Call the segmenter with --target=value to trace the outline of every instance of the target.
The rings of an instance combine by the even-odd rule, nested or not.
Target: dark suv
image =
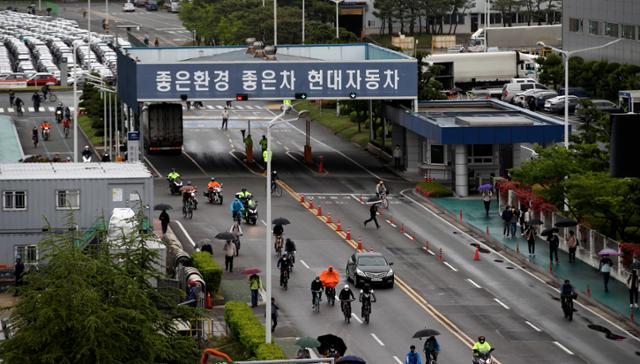
[[[391,288],[394,284],[394,273],[391,267],[392,263],[388,262],[382,254],[377,252],[362,252],[351,255],[346,267],[346,277],[354,283],[357,288],[363,283],[369,283],[373,285],[379,284],[387,286]]]

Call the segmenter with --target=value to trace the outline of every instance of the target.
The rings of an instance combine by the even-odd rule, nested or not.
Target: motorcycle
[[[473,364],[492,364],[493,362],[493,358],[491,353],[492,353],[494,349],[491,349],[491,351],[484,353],[478,353],[473,359]]]
[[[182,188],[183,184],[182,180],[179,178],[177,178],[173,180],[167,179],[169,182],[169,190],[171,195],[179,195],[181,194],[180,189]]]
[[[258,218],[257,202],[254,202],[252,207],[250,207],[248,202],[245,208],[245,221],[247,224],[256,225]]]
[[[92,159],[92,157],[91,156],[87,156],[83,155],[82,158],[84,163],[90,163]]]
[[[573,317],[574,307],[573,300],[577,298],[577,294],[573,293],[575,294],[569,295],[565,295],[561,296],[562,308],[564,314],[564,318],[568,320],[568,321],[572,321]]]
[[[57,123],[61,123],[63,119],[63,114],[61,110],[57,110],[55,113],[55,115]]]
[[[192,219],[193,215],[193,211],[196,209],[197,203],[196,199],[195,192],[191,192],[188,201],[187,199],[183,208],[183,216],[188,219]]]
[[[210,203],[213,204],[217,204],[222,205],[223,203],[223,197],[221,193],[222,189],[222,187],[212,187],[214,188],[209,188],[207,192],[205,192],[205,196],[207,196]]]
[[[42,128],[42,137],[44,141],[48,141],[49,139],[50,132],[49,127],[46,127]]]

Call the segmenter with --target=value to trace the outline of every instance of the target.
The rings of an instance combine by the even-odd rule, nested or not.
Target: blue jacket
[[[422,364],[421,357],[421,355],[417,352],[412,352],[410,351],[406,356],[404,364]]]
[[[230,207],[231,211],[235,213],[236,212],[242,212],[244,209],[243,203],[238,199],[236,198],[234,198]]]

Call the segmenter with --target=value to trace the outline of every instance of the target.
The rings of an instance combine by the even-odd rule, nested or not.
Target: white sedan
[[[123,4],[123,12],[133,12],[135,11],[135,7],[133,3],[129,2],[127,2]]]

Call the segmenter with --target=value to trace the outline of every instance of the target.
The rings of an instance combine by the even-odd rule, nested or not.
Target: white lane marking
[[[280,145],[282,145],[282,142],[278,140],[276,140],[276,143]]]
[[[8,109],[7,107],[7,111],[11,113],[15,112],[14,111],[14,108],[9,107]]]
[[[398,363],[400,364],[404,364],[397,356],[393,356],[394,360]]]
[[[510,309],[507,305],[502,302],[497,298],[494,298],[494,301],[501,305],[504,308],[508,310]]]
[[[245,108],[248,110],[253,110],[253,107],[250,105],[245,105]]]
[[[458,270],[450,264],[447,262],[442,262],[452,270],[455,272],[459,271]]]
[[[537,327],[530,322],[525,320],[525,323],[533,329],[538,332],[539,332],[543,331]]]
[[[224,107],[220,105],[216,105],[216,108],[222,110],[224,109]]]
[[[4,113],[4,108],[0,108],[0,113]]]
[[[228,140],[230,144],[233,144],[233,142],[231,138],[228,139]]]
[[[411,240],[415,240],[412,236],[405,232],[404,235],[406,237]]]
[[[307,269],[311,269],[309,265],[303,260],[300,260],[300,261]]]
[[[384,220],[394,228],[398,227],[397,226],[397,225],[390,221],[391,220],[386,219]]]
[[[263,220],[262,219],[260,220],[263,225],[266,226],[267,226],[267,223]]]
[[[206,173],[206,172],[186,151],[183,147],[183,154],[189,158],[204,175],[208,176],[210,174]]]
[[[368,169],[357,162],[342,152],[323,142],[318,140],[313,137],[310,137],[310,139],[317,143],[322,145],[337,153],[346,159],[350,161],[365,171],[372,176],[379,180],[384,180],[384,179]],[[292,127],[299,132],[305,136],[306,132],[298,128],[294,125],[292,124],[288,124]]]
[[[361,324],[364,322],[356,315],[356,314],[352,312],[352,314],[351,314],[353,318]]]
[[[351,197],[361,204],[364,204],[364,202],[360,200],[361,199],[355,196],[356,195],[351,194]]]
[[[187,238],[188,240],[195,249],[196,245],[180,221],[176,220],[176,222],[180,228]]]
[[[430,255],[435,256],[435,254],[432,250],[428,249],[427,250],[427,251]]]
[[[563,345],[561,344],[557,341],[553,341],[553,343],[568,354],[571,355],[575,355],[574,353]]]
[[[261,109],[259,110],[263,109],[263,107],[259,105],[255,105],[253,106],[257,109]]]
[[[374,339],[375,340],[377,341],[380,346],[385,346],[385,345],[374,333],[370,333],[370,334]]]
[[[468,278],[466,280],[470,283],[477,288],[481,289],[479,288],[483,288],[474,281]]]
[[[288,146],[284,146],[285,150],[288,151],[290,150]]]
[[[561,293],[559,289],[548,284],[544,280],[525,269],[491,247],[476,239],[467,233],[459,229],[454,225],[445,219],[429,209],[411,197],[406,194],[406,191],[410,191],[412,189],[401,191],[401,195],[421,208],[427,211],[427,212],[468,238],[469,239],[479,244],[488,249],[523,272],[557,293]],[[576,304],[602,320],[613,326],[627,335],[640,342],[640,338],[632,334],[627,330],[584,305],[577,301],[574,302]]]
[[[242,107],[244,106],[237,105],[233,107],[236,109],[241,110],[245,109]]]
[[[145,155],[144,159],[157,175],[158,177],[162,178],[163,176],[156,168],[147,158]]]

